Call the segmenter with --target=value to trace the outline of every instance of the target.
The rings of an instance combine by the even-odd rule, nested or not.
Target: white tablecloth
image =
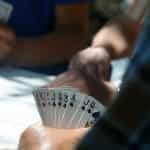
[[[11,149],[16,149],[18,143],[19,137],[23,130],[33,123],[34,123],[40,120],[40,119],[32,94],[32,90],[36,87],[44,85],[51,81],[55,77],[50,77],[43,75],[30,72],[22,70],[19,70],[11,68],[1,68],[0,71],[0,150]]]
[[[36,87],[41,86],[48,83],[49,82],[54,79],[54,77],[50,77],[43,75],[30,72],[22,70],[19,70],[11,68],[1,68],[0,71],[0,150],[11,149],[16,149],[20,135],[24,129],[28,127],[30,125],[40,120],[40,119],[32,94],[32,90]],[[123,60],[120,60],[113,62],[113,67],[111,79],[117,81],[117,84],[120,79],[121,79],[125,69],[128,63],[128,60],[122,61]]]

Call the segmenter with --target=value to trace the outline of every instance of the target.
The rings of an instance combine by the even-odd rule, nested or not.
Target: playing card
[[[6,1],[2,1],[2,0],[0,2],[0,23],[7,23],[10,17],[13,10],[13,6],[7,2]]]
[[[57,100],[57,107],[56,105],[58,112],[57,110],[58,117],[58,122],[57,120],[58,125],[59,123],[62,118],[61,119],[62,116],[63,111],[64,113],[64,108],[62,107],[64,104],[64,107],[66,102],[64,102],[64,98],[67,98],[65,94],[64,96],[65,93],[69,95],[68,96],[72,93],[70,92],[74,93],[78,93],[79,91],[79,90],[70,86],[63,86],[61,87],[56,88],[58,92],[57,93],[57,98],[58,102]]]
[[[35,98],[39,113],[41,117],[43,123],[44,123],[46,119],[46,114],[45,116],[46,112],[46,102],[44,98],[44,93],[37,89],[38,90],[33,91],[33,94]]]
[[[51,89],[43,88],[38,88],[34,90],[33,93],[34,96],[37,104],[40,115],[44,125],[51,125],[51,126],[53,125],[54,115],[52,114],[54,106],[53,108],[53,89],[49,90]]]
[[[78,90],[68,87],[52,88],[47,88],[43,87],[45,88],[39,88],[35,90],[34,90],[33,94],[36,100],[36,101],[40,115],[45,126],[46,125],[56,128],[64,128],[68,129],[73,128],[88,127],[93,125],[100,117],[104,112],[105,111],[105,107],[99,102],[94,98],[85,94],[81,94]]]
[[[84,96],[83,100],[79,108],[78,109],[78,113],[76,115],[75,119],[72,123],[72,126],[70,127],[75,128],[86,127],[88,125],[93,125],[97,120],[100,116],[98,116],[99,113],[99,115],[103,113],[104,113],[105,109],[105,107],[101,104],[94,98],[90,96]]]
[[[64,116],[64,112],[67,108],[67,101],[68,103],[70,93],[72,92],[75,93],[80,91],[71,87],[64,87],[54,88],[40,87],[42,88],[38,88],[33,92],[35,96],[36,101],[42,105],[39,105],[38,103],[38,109],[40,109],[40,112],[39,110],[44,125],[47,125],[53,127],[57,127],[59,123],[62,119]]]
[[[78,90],[73,88],[67,87],[61,87],[57,88],[51,89],[53,91],[49,92],[52,94],[48,94],[48,99],[52,101],[51,102],[53,101],[53,104],[51,105],[53,108],[48,110],[48,114],[51,116],[53,116],[50,121],[53,122],[53,126],[55,126],[55,128],[59,126],[59,123],[63,116],[63,114],[66,108],[67,108],[66,103],[67,105],[67,101],[64,101],[68,99],[69,101],[69,95],[71,92],[76,93],[74,92],[78,92]],[[47,90],[50,90],[48,87]],[[55,95],[55,99],[54,97]]]
[[[89,100],[87,98],[88,96],[84,94],[80,94],[79,99],[80,102],[73,115],[70,121],[69,122],[69,128],[78,128],[78,125],[80,121],[80,119],[86,110],[88,105],[89,105]]]
[[[56,117],[55,112],[55,98],[56,100],[55,95],[54,89],[43,88],[39,89],[41,90],[41,93],[42,91],[44,96],[43,98],[46,102],[45,113],[44,111],[45,120],[43,120],[44,124],[44,125],[51,126],[51,127],[55,126],[55,121],[54,123],[55,119],[55,115]]]
[[[60,88],[56,88],[55,91],[56,100],[55,98],[56,105],[55,108],[55,127],[58,127],[58,123],[62,116],[64,109],[62,109],[64,104],[63,102],[64,98],[63,99],[64,95],[63,97],[63,91],[66,91]]]
[[[59,116],[60,114],[59,118],[58,127],[59,128],[65,127],[63,126],[66,125],[66,122],[64,122],[65,114],[66,116],[66,111],[68,108],[67,109],[70,100],[70,96],[72,92],[67,90],[63,90],[65,91],[62,91],[62,96],[63,100],[62,98],[62,104],[59,110]]]
[[[82,118],[80,118],[81,120],[79,125],[80,127],[93,126],[96,122],[102,115],[105,111],[106,110],[104,106],[94,98],[90,96],[88,96],[88,98],[90,101],[89,106],[88,104],[87,110],[84,114]]]
[[[84,97],[86,98],[84,98],[82,103],[79,109],[81,112],[80,117],[77,122],[76,121],[75,128],[85,127],[84,126],[84,125],[87,121],[89,118],[91,111],[90,106],[92,102],[91,97],[87,96]]]
[[[70,90],[69,95],[69,102],[67,103],[67,107],[66,108],[68,109],[65,109],[64,116],[62,119],[61,123],[60,121],[61,126],[66,128],[70,128],[70,124],[69,124],[71,119],[72,119],[73,116],[75,112],[80,104],[81,100],[80,97],[80,93],[76,92],[71,92]]]
[[[56,97],[56,90],[55,89],[51,90],[53,89],[49,89],[48,92],[49,105],[50,107],[49,106],[48,112],[49,116],[51,116],[50,120],[51,124],[51,127],[55,127],[56,125],[56,120],[57,116],[56,112],[57,114],[56,105],[57,100]]]

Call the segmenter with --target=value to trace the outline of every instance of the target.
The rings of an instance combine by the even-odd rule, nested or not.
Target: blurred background
[[[93,1],[95,2],[91,3],[90,8],[90,19],[91,23],[90,26],[91,34],[92,34],[91,36],[106,23],[107,20],[116,15],[120,13],[121,11],[121,7],[123,3],[123,0],[95,0]]]

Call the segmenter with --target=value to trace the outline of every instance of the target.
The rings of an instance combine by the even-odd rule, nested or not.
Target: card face
[[[0,3],[0,23],[7,23],[10,17],[13,10],[13,6],[7,2],[1,0]]]
[[[40,91],[37,90],[33,92],[33,94],[35,98],[39,113],[43,123],[44,123],[44,120],[46,120],[46,115],[45,117],[46,112],[45,114],[46,108],[46,102],[44,98],[42,97],[44,97],[44,93]]]
[[[50,90],[46,89],[43,91],[45,93],[44,97],[45,95],[44,99],[46,102],[46,106],[45,110],[46,108],[45,112],[44,116],[45,114],[45,120],[43,120],[44,125],[48,126],[52,126],[53,121],[51,120],[53,120],[52,117],[53,117],[52,112],[52,107],[53,109],[51,102],[51,98],[50,100],[51,97],[49,95],[49,91]]]
[[[75,128],[88,127],[94,125],[95,123],[105,111],[105,107],[101,104],[94,98],[85,94],[81,94],[78,90],[71,88],[66,87],[60,88],[39,88],[35,90],[34,90],[33,94],[35,98],[41,118],[43,122],[43,124],[51,127],[68,129]]]
[[[76,111],[79,106],[81,101],[80,97],[80,93],[74,92],[70,92],[69,95],[69,102],[67,104],[67,108],[64,113],[64,117],[62,122],[61,122],[63,126],[63,127],[67,128],[71,128],[70,124],[72,117],[73,119],[74,114],[78,113]]]
[[[61,116],[59,120],[58,127],[61,128],[59,127],[64,127],[66,124],[66,122],[64,122],[65,118],[66,112],[68,108],[67,109],[70,100],[70,96],[72,92],[70,91],[66,91],[66,90],[62,92],[62,95],[63,99],[61,109],[60,108],[61,114],[60,112]]]
[[[91,100],[91,102],[88,109],[87,114],[88,112],[89,117],[87,121],[83,126],[88,127],[89,126],[93,126],[100,118],[104,113],[106,110],[107,109],[103,106],[104,105],[99,102],[94,98],[90,96],[89,96]]]
[[[77,108],[76,109],[76,110],[73,116],[72,117],[71,122],[70,120],[71,124],[70,122],[70,128],[78,128],[79,126],[80,121],[83,116],[84,112],[85,112],[87,107],[89,103],[89,100],[87,99],[87,95],[83,94],[80,94],[79,100],[80,102]]]
[[[63,93],[61,89],[58,89],[56,93],[56,100],[57,98],[56,103],[56,109],[57,113],[56,124],[57,129],[58,128],[60,120],[61,120],[63,111],[62,107],[63,105]]]
[[[78,110],[78,114],[76,115],[80,115],[80,118],[75,121],[74,124],[75,124],[74,128],[78,128],[83,127],[90,126],[94,125],[97,120],[99,119],[101,113],[101,116],[105,111],[105,107],[101,104],[94,98],[90,96],[85,96],[81,104],[79,109]]]
[[[91,112],[90,105],[92,104],[92,100],[90,96],[85,96],[85,99],[84,97],[83,102],[81,106],[80,105],[80,110],[84,111],[83,112],[81,115],[80,119],[77,121],[76,127],[84,127],[89,118]]]
[[[48,96],[47,94],[48,98],[47,96],[48,102],[49,106],[48,104],[48,111],[47,109],[48,113],[47,118],[49,121],[48,120],[49,123],[47,124],[52,126],[50,127],[55,127],[55,121],[57,116],[56,115],[56,94],[55,89],[48,89]]]
[[[68,108],[68,104],[72,97],[73,99],[74,97],[73,93],[78,93],[78,90],[73,88],[68,87],[54,88],[49,88],[43,87],[45,88],[38,88],[35,90],[34,90],[33,94],[35,98],[37,103],[38,109],[40,109],[40,115],[44,124],[45,125],[53,127],[66,126],[66,122],[62,119],[65,119],[65,113]],[[70,116],[71,117],[69,114],[68,118],[68,120]]]
[[[79,90],[77,89],[75,89],[71,87],[59,87],[61,88],[57,88],[57,92],[56,96],[57,102],[56,106],[57,114],[56,127],[59,128],[67,128],[66,121],[68,122],[72,116],[72,114],[74,111],[75,102],[77,99],[77,95],[75,94],[79,93]]]
[[[44,125],[48,125],[53,126],[54,114],[53,115],[54,111],[54,106],[53,108],[55,96],[54,91],[54,89],[38,88],[34,90],[33,93],[34,96],[36,101],[37,105],[42,121]]]

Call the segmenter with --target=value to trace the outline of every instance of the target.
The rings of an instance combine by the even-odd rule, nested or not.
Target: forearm
[[[139,23],[132,20],[128,17],[124,15],[122,15],[114,18],[109,22],[97,33],[93,39],[92,46],[97,47],[105,47],[110,55],[112,59],[120,58],[121,57],[125,57],[130,55],[134,45],[140,26],[140,24]]]
[[[75,32],[67,32],[63,33],[57,34],[52,34],[35,38],[18,38],[17,41],[15,49],[10,55],[8,58],[8,64],[20,66],[39,66],[57,63],[63,62],[69,60],[71,56],[79,50],[85,47],[87,43],[87,36],[85,33]]]

